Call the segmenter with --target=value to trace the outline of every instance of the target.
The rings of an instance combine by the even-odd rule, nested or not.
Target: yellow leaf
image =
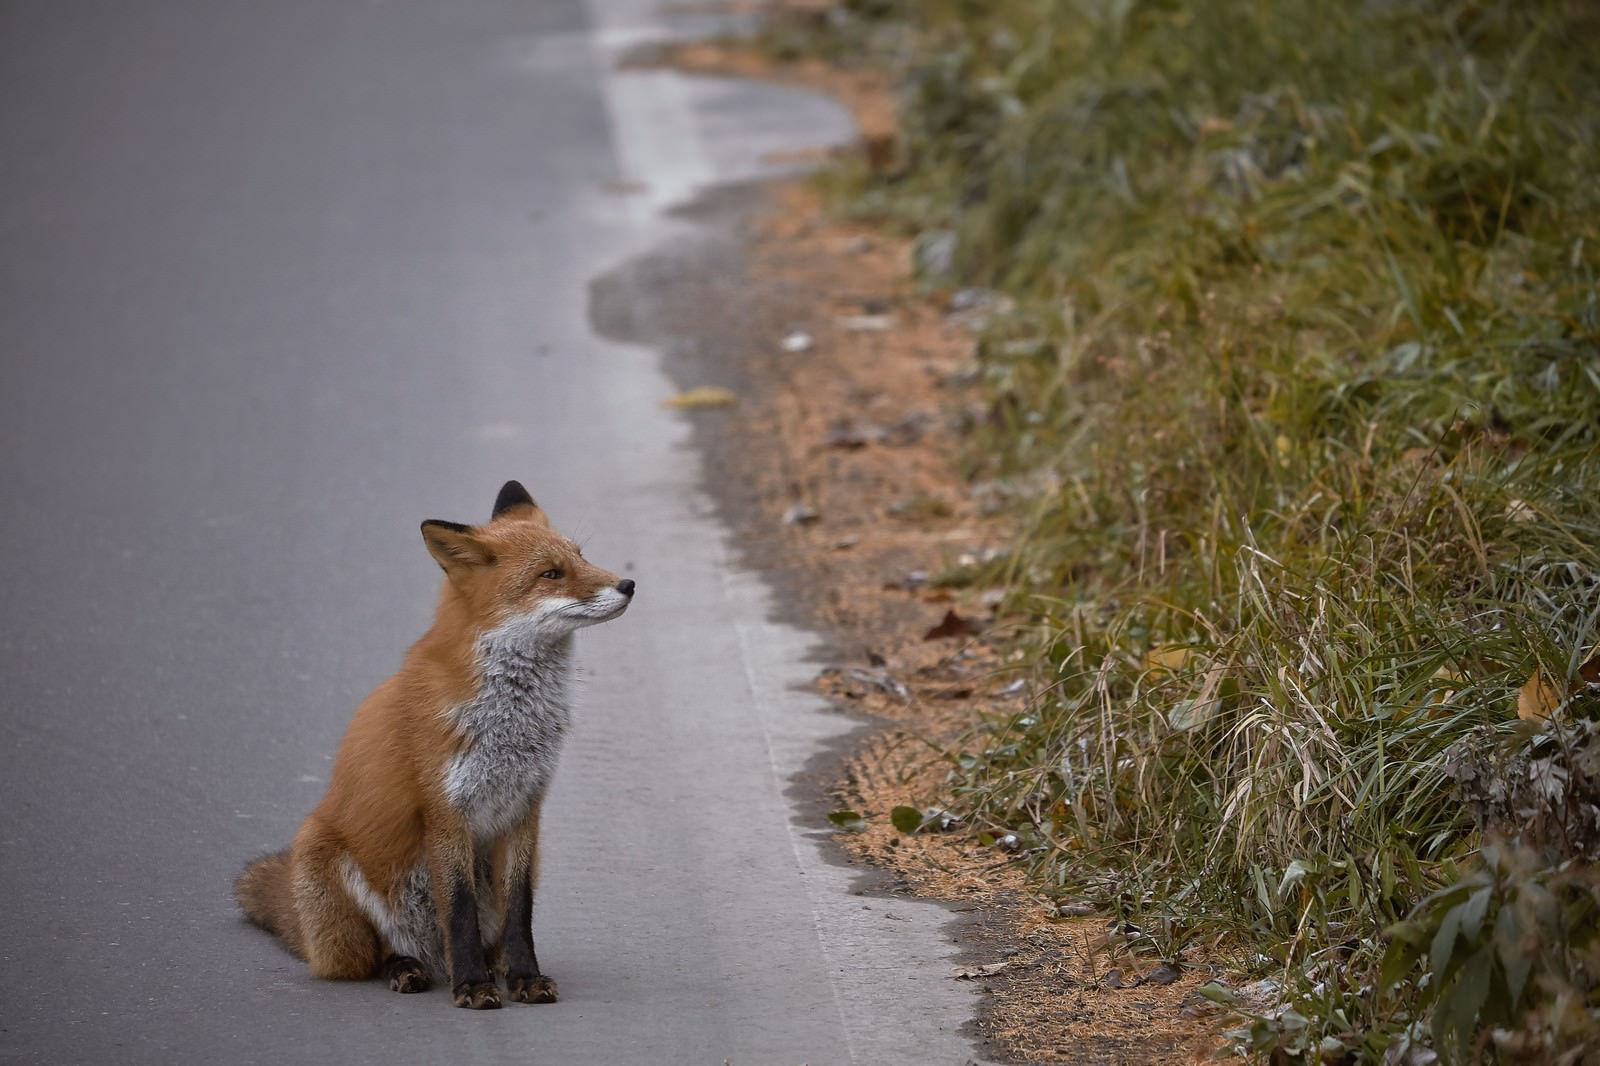
[[[737,398],[732,390],[717,386],[701,386],[681,392],[667,401],[668,406],[686,409],[727,407],[733,405]]]
[[[1425,699],[1416,703],[1402,707],[1395,712],[1394,720],[1399,722],[1420,709],[1426,710],[1426,717],[1434,717],[1438,709],[1454,696],[1455,690],[1453,686],[1462,682],[1462,675],[1446,666],[1441,666],[1431,675],[1431,679],[1443,683],[1440,687],[1430,691]]]
[[[1166,646],[1152,649],[1147,654],[1145,658],[1146,669],[1161,669],[1171,672],[1175,672],[1183,668],[1188,660],[1190,653],[1188,648],[1180,646]]]
[[[1521,688],[1518,695],[1517,717],[1525,721],[1541,721],[1547,719],[1559,704],[1561,697],[1560,693],[1550,682],[1542,668],[1535,671]]]

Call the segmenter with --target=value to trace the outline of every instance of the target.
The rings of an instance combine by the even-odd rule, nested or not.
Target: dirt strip
[[[981,844],[978,825],[904,835],[889,820],[895,806],[931,807],[944,786],[952,755],[980,740],[970,733],[983,716],[1022,712],[1027,692],[1009,663],[1007,620],[994,614],[999,591],[965,583],[968,569],[1005,545],[1011,534],[994,485],[964,479],[958,465],[972,428],[989,415],[974,374],[975,333],[982,309],[951,310],[950,293],[919,293],[911,281],[909,244],[828,216],[817,194],[802,185],[774,189],[752,232],[750,279],[756,286],[806,295],[807,313],[748,361],[753,391],[727,425],[735,437],[769,443],[743,453],[755,460],[744,483],[757,493],[746,536],[779,545],[810,623],[830,634],[838,655],[819,674],[819,690],[884,726],[846,765],[846,779],[834,787],[839,809],[857,811],[862,823],[840,837],[857,859],[891,868],[918,893],[954,902],[971,915],[971,963],[957,979],[979,980],[992,997],[979,1027],[1010,1054],[1025,1062],[1166,1063],[1204,1058],[1215,1046],[1215,1020],[1193,990],[1211,975],[1203,968],[1186,970],[1170,985],[1160,960],[1131,955],[1100,916],[1061,917],[1055,903],[1032,894],[1008,841]]]

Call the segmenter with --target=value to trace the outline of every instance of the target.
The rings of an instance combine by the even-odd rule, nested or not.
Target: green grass
[[[1600,8],[1582,1],[1320,0],[934,0],[901,8],[916,30],[906,63],[905,170],[894,175],[833,174],[843,208],[911,233],[957,235],[952,269],[928,284],[993,286],[1017,299],[983,336],[981,358],[996,417],[972,442],[970,472],[1048,488],[1017,502],[1022,537],[989,577],[1008,586],[1037,693],[1027,714],[997,719],[954,758],[949,801],[976,831],[1019,831],[1035,848],[1031,871],[1045,891],[1090,898],[1140,921],[1164,955],[1205,955],[1192,942],[1226,932],[1240,966],[1284,977],[1295,1010],[1257,1025],[1252,1046],[1307,1061],[1378,1061],[1432,1002],[1419,968],[1379,980],[1389,929],[1430,893],[1478,869],[1479,829],[1454,794],[1447,753],[1516,730],[1517,690],[1537,668],[1566,684],[1595,647],[1600,555]],[[863,16],[856,41],[904,40]],[[1468,1041],[1454,1055],[1516,1058]],[[1564,1029],[1567,1048],[1600,1032]]]

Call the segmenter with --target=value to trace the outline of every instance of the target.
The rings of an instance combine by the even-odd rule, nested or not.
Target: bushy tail
[[[235,895],[246,917],[254,924],[279,937],[292,952],[303,957],[302,938],[297,913],[295,909],[290,875],[291,867],[290,850],[286,849],[254,860],[246,866],[235,882]]]

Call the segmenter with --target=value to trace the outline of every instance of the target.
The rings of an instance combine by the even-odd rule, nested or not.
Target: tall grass
[[[1280,972],[1301,999],[1255,1038],[1259,1047],[1330,1061],[1379,1058],[1409,1031],[1417,1003],[1377,987],[1385,930],[1472,859],[1481,841],[1452,788],[1444,754],[1465,737],[1514,730],[1518,690],[1537,669],[1564,684],[1595,647],[1600,554],[1600,8],[1582,1],[1322,0],[937,0],[916,5],[918,40],[907,86],[905,172],[856,187],[852,209],[919,231],[956,234],[957,255],[937,284],[994,286],[1018,297],[1017,310],[994,320],[980,349],[994,411],[969,460],[973,473],[1050,489],[1018,497],[1026,533],[1003,565],[1038,686],[1027,714],[997,720],[958,757],[950,788],[977,827],[1020,832],[1037,844],[1033,871],[1046,890],[1093,897],[1137,920],[1167,955],[1223,932],[1246,966]]]

